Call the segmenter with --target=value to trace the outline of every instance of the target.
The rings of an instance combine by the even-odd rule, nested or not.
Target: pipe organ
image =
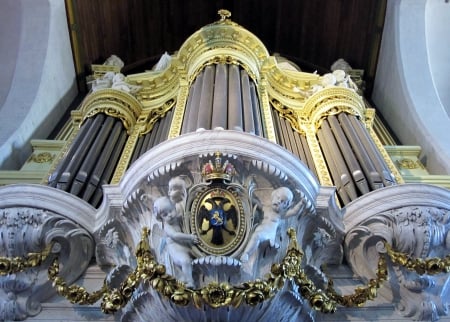
[[[93,304],[101,299],[101,311],[125,322],[163,319],[167,321],[235,321],[245,317],[248,321],[333,320],[323,316],[338,310],[336,322],[353,316],[348,307],[359,306],[376,298],[378,288],[383,298],[393,302],[391,315],[395,321],[400,316],[430,319],[447,312],[447,278],[418,277],[393,263],[386,264],[388,255],[401,264],[400,258],[420,257],[411,265],[418,273],[448,271],[448,261],[442,260],[450,247],[450,192],[445,189],[422,184],[404,185],[402,177],[388,156],[374,128],[375,111],[367,106],[350,77],[343,71],[322,75],[304,72],[277,62],[257,37],[231,20],[229,11],[220,10],[221,19],[192,34],[174,55],[164,55],[163,68],[124,76],[117,66],[94,67],[94,85],[77,110],[73,111],[66,131],[67,141],[43,185],[17,185],[0,187],[0,248],[8,251],[1,256],[0,315],[9,320],[31,317],[39,313],[38,309],[56,293],[77,304]],[[356,274],[368,286],[356,289],[354,295],[342,296],[333,288],[328,267],[340,267],[352,285]],[[99,290],[91,293],[81,286],[67,286],[90,274],[89,266],[97,265],[108,274]],[[372,314],[383,302],[379,300],[361,315]],[[93,320],[92,314],[84,310],[82,319]],[[394,271],[395,279],[388,279],[388,271]],[[15,270],[34,267],[26,273]]]

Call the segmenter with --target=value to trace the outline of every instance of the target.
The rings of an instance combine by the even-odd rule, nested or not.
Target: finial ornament
[[[228,10],[224,9],[220,9],[219,11],[218,9],[218,14],[219,14],[221,18],[220,21],[225,21],[226,19],[231,17],[231,12]]]

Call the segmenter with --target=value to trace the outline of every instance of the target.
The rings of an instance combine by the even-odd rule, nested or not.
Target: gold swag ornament
[[[287,280],[293,281],[298,287],[301,294],[310,304],[312,308],[323,313],[334,313],[339,305],[350,307],[362,307],[366,301],[375,299],[377,295],[377,290],[388,277],[386,261],[388,257],[393,263],[404,267],[421,275],[426,274],[450,273],[450,255],[443,258],[415,259],[406,254],[394,251],[385,241],[386,253],[380,253],[375,279],[371,279],[366,286],[356,288],[353,294],[347,295],[339,295],[333,287],[331,279],[326,290],[318,289],[300,266],[304,254],[297,245],[295,229],[291,228],[287,231],[290,241],[286,255],[281,262],[272,265],[270,274],[267,278],[246,282],[238,286],[230,285],[226,283],[211,283],[200,289],[191,288],[167,274],[165,266],[157,262],[152,254],[148,240],[149,230],[144,227],[141,240],[138,244],[135,253],[138,263],[136,269],[122,282],[118,288],[109,289],[105,280],[103,286],[97,291],[90,293],[82,286],[74,285],[68,285],[59,275],[59,261],[56,257],[48,269],[48,276],[59,295],[64,297],[74,304],[91,305],[102,299],[101,308],[104,313],[111,314],[116,312],[127,304],[138,285],[143,282],[148,284],[160,294],[177,305],[186,306],[192,302],[199,309],[205,304],[214,309],[229,306],[238,307],[244,303],[254,306],[273,297],[284,285]],[[0,275],[14,274],[28,268],[40,266],[48,257],[54,245],[50,244],[40,253],[31,253],[23,258],[0,257]]]

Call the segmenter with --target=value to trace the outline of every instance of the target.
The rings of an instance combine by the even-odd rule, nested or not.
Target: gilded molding
[[[365,112],[365,106],[361,96],[352,90],[341,87],[330,87],[319,91],[313,95],[307,100],[301,113],[314,125],[316,132],[320,127],[321,121],[325,116],[338,114],[344,112],[357,116],[364,120]]]
[[[312,156],[316,169],[318,176],[319,181],[321,185],[326,186],[332,186],[334,185],[327,167],[323,154],[316,136],[316,131],[311,125],[306,132],[306,137]]]
[[[228,56],[241,62],[241,66],[245,66],[250,69],[247,70],[252,77],[259,78],[259,72],[264,62],[269,56],[269,54],[263,43],[253,34],[230,20],[224,19],[203,27],[186,40],[179,50],[177,57],[183,66],[188,66],[187,74],[190,79],[201,67],[205,61],[211,61],[215,59],[221,59]]]
[[[189,90],[188,83],[184,80],[180,80],[180,87],[174,112],[169,132],[168,139],[174,138],[180,135],[185,108]]]
[[[117,165],[112,179],[111,180],[111,184],[118,184],[120,180],[126,171],[127,169],[140,134],[143,130],[142,126],[135,126],[132,132],[129,136],[127,140],[119,161]]]
[[[113,89],[101,89],[87,96],[83,102],[80,109],[82,116],[82,122],[87,119],[99,113],[104,113],[107,115],[120,119],[129,133],[131,132],[133,126],[141,113],[143,108],[140,102],[131,95],[125,92]]]
[[[165,102],[160,106],[156,108],[151,109],[149,112],[142,115],[139,118],[137,123],[141,125],[142,125],[143,130],[144,131],[139,134],[142,135],[149,133],[153,128],[155,123],[161,118],[165,116],[165,115],[176,103],[175,99],[169,99],[169,100]]]
[[[401,184],[405,183],[405,181],[392,160],[376,134],[373,128],[371,127],[372,128],[367,128],[369,134],[372,138],[376,146],[390,170],[392,174],[395,178],[397,184]]]
[[[176,93],[179,89],[179,80],[185,74],[179,63],[178,58],[172,58],[170,66],[163,71],[152,71],[130,75],[126,78],[128,83],[132,85],[141,86],[140,90],[136,94],[136,98],[145,106],[150,102],[158,99],[163,101],[176,96]]]
[[[264,73],[269,84],[268,89],[269,95],[275,97],[285,104],[294,107],[301,108],[303,105],[312,94],[312,86],[320,83],[320,75],[316,74],[301,72],[296,72],[288,70],[284,70],[280,69],[276,61],[275,57],[271,56],[266,60],[264,67]]]
[[[260,100],[260,105],[262,117],[263,122],[266,134],[266,138],[271,141],[276,143],[277,142],[276,138],[275,129],[271,113],[271,109],[267,92],[266,87],[266,82],[262,81],[258,87],[258,89]]]

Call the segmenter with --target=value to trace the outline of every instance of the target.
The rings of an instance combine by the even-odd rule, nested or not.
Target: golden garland
[[[226,283],[211,283],[200,289],[190,288],[167,273],[165,266],[157,262],[152,254],[148,240],[149,231],[144,227],[141,241],[137,244],[136,255],[138,264],[136,268],[118,288],[109,289],[105,280],[101,289],[89,294],[84,287],[76,285],[68,285],[59,275],[59,263],[56,257],[48,270],[48,276],[56,290],[58,294],[68,299],[72,304],[91,305],[102,299],[101,308],[104,313],[110,314],[116,312],[127,304],[138,285],[143,282],[149,285],[163,296],[178,305],[185,306],[192,302],[199,309],[204,303],[213,308],[228,306],[238,307],[243,303],[253,306],[271,298],[282,289],[287,279],[293,281],[297,286],[302,296],[309,301],[311,307],[323,313],[332,313],[336,311],[337,304],[348,307],[361,307],[369,300],[375,299],[377,295],[377,290],[388,277],[386,260],[388,256],[394,264],[400,265],[419,274],[434,274],[450,272],[450,255],[444,258],[414,259],[406,254],[394,251],[389,244],[385,243],[386,253],[380,253],[375,279],[371,279],[365,287],[357,287],[352,295],[339,295],[333,287],[333,280],[329,281],[327,289],[323,290],[317,287],[306,275],[304,271],[300,266],[302,261],[303,253],[298,246],[294,229],[290,228],[288,232],[290,241],[286,255],[280,263],[273,264],[269,276],[263,280],[258,279],[244,283],[238,286],[233,286]],[[30,253],[24,258],[0,258],[0,275],[10,274],[22,271],[26,268],[39,266],[50,254],[53,244],[49,244],[42,253]]]
[[[441,273],[450,273],[450,255],[447,255],[444,259],[438,258],[426,258],[428,259],[417,258],[415,259],[404,253],[394,251],[389,244],[385,243],[385,247],[389,256],[393,263],[397,264],[404,267],[408,270],[413,271],[420,275],[428,274],[429,275],[433,275]]]
[[[53,244],[51,243],[40,253],[35,252],[26,254],[28,255],[24,258],[20,257],[7,258],[9,257],[0,257],[0,276],[8,275],[13,274],[24,271],[25,269],[40,266],[47,258],[51,252],[52,248],[53,248]]]

